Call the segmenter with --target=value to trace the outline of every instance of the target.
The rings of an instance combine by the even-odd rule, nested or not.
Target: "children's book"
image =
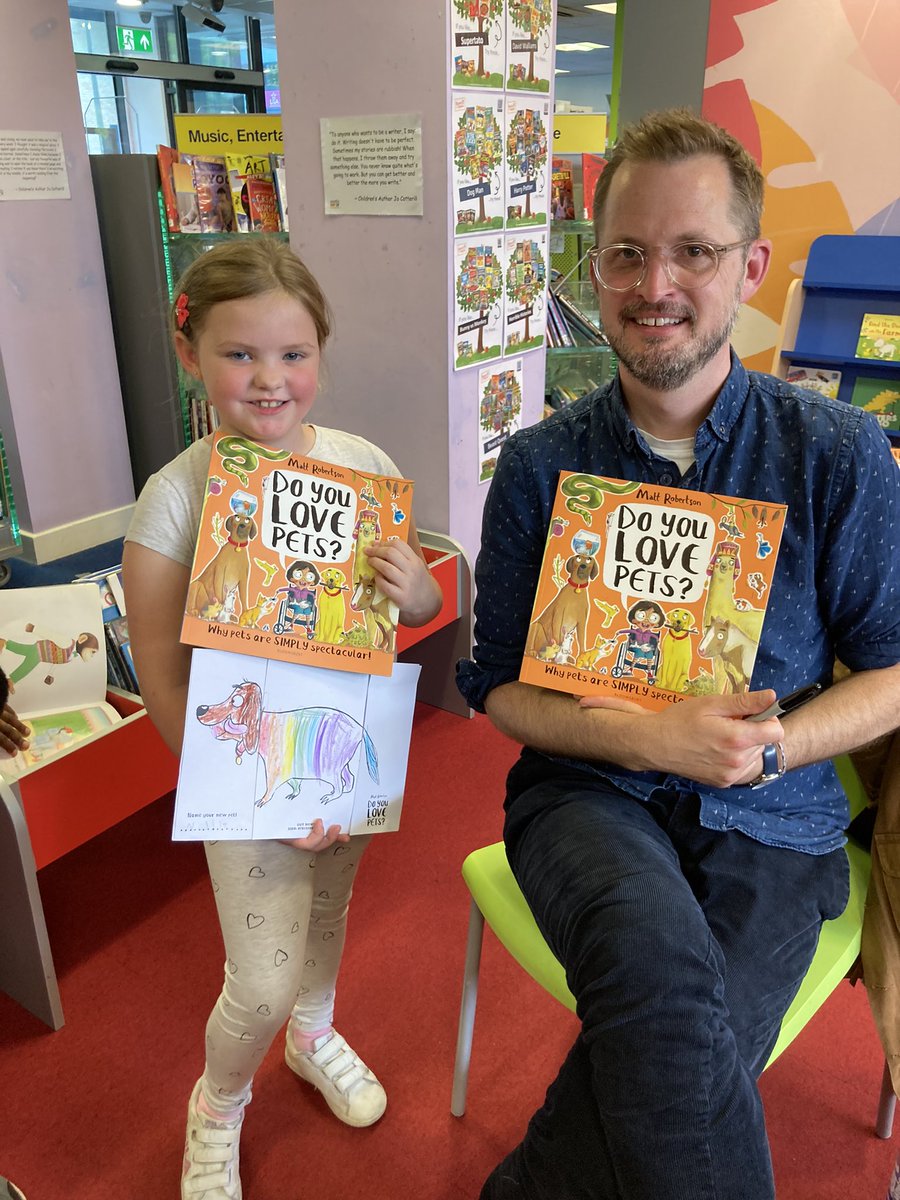
[[[8,757],[0,751],[0,768],[7,777],[17,777],[122,718],[106,701],[107,673],[101,594],[94,581],[47,587],[0,590],[0,663],[10,684],[10,703],[21,720],[32,729],[30,750]]]
[[[583,195],[583,219],[592,221],[595,191],[599,177],[606,165],[606,160],[602,155],[585,152],[582,156]]]
[[[192,159],[192,170],[193,182],[197,197],[201,230],[205,232],[232,232],[234,228],[234,213],[232,204],[231,193],[224,157],[195,155]]]
[[[900,379],[865,377],[859,376],[855,381],[851,398],[853,404],[873,413],[883,429],[896,432],[900,431]]]
[[[185,731],[176,800],[173,836],[174,840],[291,838],[306,836],[317,818],[350,834],[396,831],[399,827],[419,665],[400,663],[389,678],[248,657],[218,650],[193,651]]]
[[[197,196],[194,186],[192,169],[189,161],[172,162],[172,172],[180,230],[182,233],[195,232],[201,232],[200,216]]]
[[[247,186],[247,180],[250,175],[268,176],[270,169],[269,157],[265,155],[253,155],[229,153],[225,155],[225,162],[228,175],[233,210],[235,215],[235,231],[243,233],[249,232],[251,228],[249,200]]]
[[[842,375],[841,371],[824,369],[810,365],[792,364],[789,368],[786,375],[786,382],[805,389],[815,391],[824,396],[831,399],[837,398]]]
[[[786,505],[568,472],[561,472],[519,679],[525,682],[579,695],[606,694],[630,700],[658,711],[691,695],[736,693],[749,688],[785,521]]]
[[[250,175],[247,179],[247,189],[251,232],[278,232],[280,228],[277,200],[273,181],[270,174],[266,176],[258,175]]]
[[[212,448],[207,488],[180,640],[193,645],[353,672],[390,675],[396,646],[397,608],[381,591],[364,549],[376,541],[408,538],[414,484],[407,479],[383,477],[265,447],[231,435],[219,435]]]
[[[179,162],[179,152],[175,149],[166,145],[158,144],[157,153],[161,187],[169,232],[180,233],[180,222],[172,169],[173,163]]]
[[[573,165],[571,160],[563,157],[552,156],[552,186],[551,195],[552,199],[551,220],[575,220]]]
[[[900,362],[900,314],[865,314],[861,324],[856,352],[856,357],[892,362]]]
[[[279,221],[282,232],[289,232],[288,198],[287,193],[285,158],[283,154],[271,153],[269,156],[273,181],[275,190]]]

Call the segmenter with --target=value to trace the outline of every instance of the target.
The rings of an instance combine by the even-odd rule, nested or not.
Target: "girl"
[[[205,845],[226,952],[225,983],[207,1024],[205,1069],[190,1097],[181,1192],[183,1200],[240,1200],[238,1140],[253,1076],[280,1027],[288,1020],[285,1056],[291,1070],[318,1089],[337,1118],[353,1126],[367,1126],[380,1118],[387,1102],[380,1082],[332,1026],[335,988],[353,879],[368,837],[349,837],[317,820],[309,837],[288,841],[216,841]],[[253,238],[220,246],[202,255],[182,276],[172,314],[175,350],[185,370],[203,382],[224,432],[343,466],[394,476],[400,472],[383,452],[363,438],[305,422],[317,393],[321,353],[330,331],[330,309],[314,277],[289,248],[279,241]],[[147,709],[172,751],[181,753],[191,650],[178,641],[210,457],[210,438],[195,443],[146,483],[127,534],[123,563],[132,647]],[[399,606],[401,623],[420,626],[440,608],[440,593],[424,562],[414,528],[408,542],[378,542],[366,551],[384,593]]]

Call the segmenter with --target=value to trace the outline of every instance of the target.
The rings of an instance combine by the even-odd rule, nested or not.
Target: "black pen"
[[[775,717],[780,717],[788,714],[819,695],[825,690],[822,683],[811,683],[777,700],[762,712],[751,716],[745,719],[752,721],[760,721]]]

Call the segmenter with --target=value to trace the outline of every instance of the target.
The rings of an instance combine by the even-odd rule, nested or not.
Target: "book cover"
[[[194,186],[192,169],[190,163],[183,160],[172,164],[172,172],[180,230],[182,233],[201,232],[200,216],[197,196]]]
[[[395,831],[399,827],[419,666],[400,663],[389,678],[242,656],[218,650],[196,650],[192,657],[184,740],[176,797],[173,839],[182,840],[304,837],[316,818],[352,834]]]
[[[157,150],[157,155],[161,187],[169,232],[177,233],[181,230],[172,169],[174,163],[179,162],[179,153],[176,149],[159,143]]]
[[[408,537],[413,486],[408,479],[383,477],[257,445],[236,436],[219,435],[212,448],[209,474],[181,637],[188,644],[354,672],[391,674],[399,610],[377,587],[377,578],[363,550],[375,541]]]
[[[251,231],[256,232],[278,232],[280,228],[275,188],[271,176],[250,175],[247,179],[247,189]]]
[[[900,314],[865,314],[861,324],[855,357],[893,362],[900,362]]]
[[[120,722],[122,718],[111,705],[104,701],[96,705],[38,715],[32,714],[23,718],[30,730],[29,744],[26,749],[22,749],[13,757],[0,756],[0,774],[7,778],[18,778],[96,734],[105,730]]]
[[[585,153],[582,156],[583,199],[583,220],[593,220],[593,209],[595,192],[598,179],[606,165],[606,159],[599,154]]]
[[[282,231],[289,232],[288,198],[287,191],[285,158],[283,154],[271,153],[269,156],[273,181],[274,185],[280,225]]]
[[[658,711],[691,695],[739,692],[749,688],[785,521],[786,505],[562,471],[559,481],[520,676],[521,681],[578,695],[601,693],[631,700]]]
[[[224,157],[195,155],[192,160],[192,170],[193,182],[197,197],[201,230],[205,232],[234,232],[234,215],[230,187]]]
[[[268,156],[227,153],[225,159],[233,210],[235,217],[235,231],[243,233],[250,232],[251,228],[250,210],[247,186],[247,180],[250,175],[269,177],[270,165]]]
[[[786,375],[786,382],[805,389],[815,391],[824,396],[831,399],[837,398],[842,375],[841,371],[824,369],[811,365],[792,364],[789,368]]]
[[[552,201],[551,216],[554,221],[575,219],[573,172],[573,164],[571,160],[566,158],[553,156],[551,164],[552,169],[551,192]]]
[[[900,379],[865,377],[860,376],[855,381],[851,398],[853,404],[873,413],[883,429],[900,433]]]

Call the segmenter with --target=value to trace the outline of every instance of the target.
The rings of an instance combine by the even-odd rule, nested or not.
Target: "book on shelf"
[[[130,641],[127,628],[127,616],[121,574],[121,564],[94,572],[80,575],[74,582],[92,582],[98,589],[101,601],[101,610],[107,655],[107,683],[131,693],[139,694],[139,687],[130,648]]]
[[[161,188],[166,216],[168,231],[177,234],[181,229],[173,175],[173,164],[179,161],[179,153],[176,149],[159,143],[157,150],[157,155]]]
[[[825,369],[811,365],[805,365],[794,363],[789,366],[786,376],[786,382],[795,386],[814,391],[832,400],[837,398],[842,375],[841,371]]]
[[[280,228],[277,199],[271,174],[266,175],[249,175],[246,180],[251,232],[278,232]]]
[[[396,831],[400,820],[419,665],[398,663],[390,676],[363,674],[246,656],[220,650],[198,649],[192,655],[185,731],[176,797],[173,836],[174,840],[291,838],[306,836],[317,818],[350,834]]]
[[[281,230],[289,233],[289,222],[285,159],[283,154],[270,153],[271,170],[274,186]]]
[[[606,165],[606,160],[601,154],[583,153],[582,158],[583,200],[583,220],[593,220],[593,207],[596,185],[599,177]]]
[[[250,176],[268,177],[270,173],[270,163],[268,155],[255,155],[228,153],[225,158],[233,209],[235,216],[235,228],[237,232],[245,233],[251,231],[251,221],[247,182]]]
[[[692,695],[739,692],[749,688],[785,521],[786,505],[570,472],[560,473],[519,679],[525,682],[577,695],[603,694],[633,701],[650,710],[661,710]]]
[[[201,232],[234,232],[234,213],[229,182],[224,156],[194,155],[191,162],[192,177],[197,199]]]
[[[888,362],[900,362],[900,314],[867,314],[862,318],[855,357]]]
[[[399,609],[381,591],[364,549],[376,541],[408,538],[414,484],[406,479],[380,476],[265,447],[231,435],[219,435],[212,446],[209,473],[180,640],[188,644],[354,672],[390,675],[393,665]]]
[[[194,185],[191,163],[182,158],[171,166],[174,185],[180,232],[185,233],[201,232],[200,214],[197,196]]]
[[[900,432],[900,378],[858,376],[854,383],[850,402],[867,411],[872,412],[883,429],[887,431]]]
[[[551,190],[552,202],[551,216],[554,221],[575,219],[574,192],[574,172],[572,160],[562,157],[552,156],[552,173]]]
[[[0,590],[0,663],[10,683],[10,704],[31,731],[30,746],[13,757],[0,752],[0,772],[9,779],[21,776],[92,735],[122,720],[106,700],[107,670],[101,594],[94,581],[42,587]]]

